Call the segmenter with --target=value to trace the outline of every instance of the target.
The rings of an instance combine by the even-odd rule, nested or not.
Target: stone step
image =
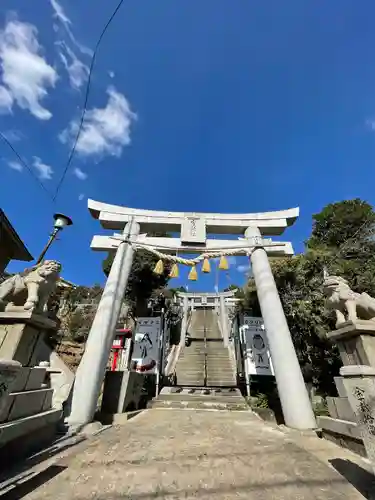
[[[206,371],[207,375],[215,376],[218,375],[218,376],[223,375],[229,375],[233,376],[233,370],[230,368],[226,368],[221,370],[209,368],[208,367]]]
[[[0,424],[0,446],[1,464],[10,450],[7,449],[7,446],[10,441],[14,451],[14,443],[17,439],[21,449],[24,444],[27,449],[27,444],[31,447],[36,445],[41,439],[41,434],[36,432],[44,428],[47,436],[52,433],[51,439],[56,432],[55,428],[62,415],[62,411],[59,409],[49,409],[39,413]],[[22,438],[22,443],[18,440]]]
[[[214,365],[210,364],[206,364],[206,371],[209,372],[219,373],[224,372],[228,372],[232,373],[234,372],[231,365],[229,364],[225,364],[219,365],[221,364]]]
[[[187,367],[184,369],[177,369],[176,372],[178,376],[178,374],[182,375],[187,374],[187,375],[192,374],[202,374],[204,373],[204,369],[203,366],[198,366],[200,367]]]
[[[196,387],[204,386],[204,378],[203,376],[201,377],[177,377],[177,382],[179,386],[191,386],[189,385]]]
[[[210,385],[215,386],[213,387],[224,388],[230,388],[235,386],[236,385],[232,382],[220,382],[210,381]]]
[[[209,382],[214,383],[212,382],[217,382],[234,383],[235,379],[235,377],[231,376],[213,376],[207,375],[207,379],[208,385],[210,385]]]
[[[156,399],[149,403],[148,407],[155,409],[155,408],[184,409],[191,410],[189,409],[209,410],[236,411],[249,411],[249,409],[245,402],[240,402],[236,403],[216,401],[215,402],[205,401],[196,401],[187,399],[182,401],[164,401]]]
[[[243,404],[244,400],[242,396],[234,395],[236,396],[228,396],[217,394],[210,394],[206,395],[202,394],[190,394],[185,391],[181,394],[160,394],[157,398],[158,401],[184,401],[207,402],[216,403],[218,402],[234,404]]]
[[[224,375],[215,375],[207,374],[206,378],[210,380],[225,381],[231,381],[235,380],[235,378],[232,374]]]
[[[230,360],[226,358],[208,358],[206,359],[206,363],[208,366],[217,367],[221,367],[226,365],[229,367],[233,366],[232,365]]]
[[[207,369],[219,371],[225,369],[233,371],[232,366],[230,363],[225,361],[226,362],[207,362],[206,365]]]
[[[0,423],[8,422],[37,414],[44,411],[48,411],[52,408],[53,388],[45,388],[43,389],[31,390],[27,391],[15,392],[10,393],[6,398],[6,401],[0,414]]]

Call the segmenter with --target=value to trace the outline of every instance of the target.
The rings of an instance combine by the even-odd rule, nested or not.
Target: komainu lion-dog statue
[[[356,322],[358,319],[363,320],[375,321],[375,299],[366,293],[362,293],[360,294],[352,291],[348,283],[344,278],[337,276],[328,276],[323,283],[323,290],[326,297],[326,305],[327,309],[334,310],[336,314],[336,328],[347,321]]]
[[[39,264],[7,279],[0,284],[0,311],[17,311],[24,310],[31,311],[42,314],[47,312],[47,303],[50,296],[55,289],[58,281],[61,270],[61,264],[53,260],[46,260]]]

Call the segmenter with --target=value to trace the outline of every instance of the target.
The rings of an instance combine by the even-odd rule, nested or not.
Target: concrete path
[[[204,499],[310,500],[357,500],[365,498],[340,474],[312,452],[313,446],[305,448],[289,433],[285,433],[262,422],[254,414],[247,412],[171,410],[151,409],[135,417],[123,426],[113,427],[80,445],[66,456],[57,457],[52,466],[55,471],[46,476],[47,481],[30,492],[24,489],[22,494],[10,491],[5,499],[22,498],[29,500],[79,500],[94,499],[98,500],[141,499]],[[325,441],[313,438],[313,442],[324,446]]]

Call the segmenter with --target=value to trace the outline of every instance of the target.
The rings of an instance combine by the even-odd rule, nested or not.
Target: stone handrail
[[[175,371],[176,365],[182,349],[184,346],[185,340],[185,336],[181,331],[180,342],[178,345],[173,345],[169,354],[168,355],[168,359],[165,371],[165,375],[168,376],[172,375]],[[186,330],[188,331],[190,324],[192,315],[192,311],[189,309],[188,313],[188,317],[186,325]]]

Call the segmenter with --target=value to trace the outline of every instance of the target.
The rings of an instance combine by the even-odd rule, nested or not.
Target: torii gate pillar
[[[127,238],[137,237],[141,228],[138,223],[133,220],[126,224],[123,234],[123,240],[117,249],[115,257],[87,340],[84,353],[76,373],[73,389],[70,414],[67,420],[70,427],[79,429],[93,420],[111,348],[115,334],[115,330],[132,265],[134,251],[133,247],[126,242]]]
[[[281,302],[266,251],[262,248],[256,248],[251,255],[252,270],[256,285],[258,298],[266,331],[280,399],[285,423],[290,427],[297,429],[312,429],[317,426],[301,371]],[[249,238],[260,235],[259,229],[252,227],[246,230],[245,237]]]

